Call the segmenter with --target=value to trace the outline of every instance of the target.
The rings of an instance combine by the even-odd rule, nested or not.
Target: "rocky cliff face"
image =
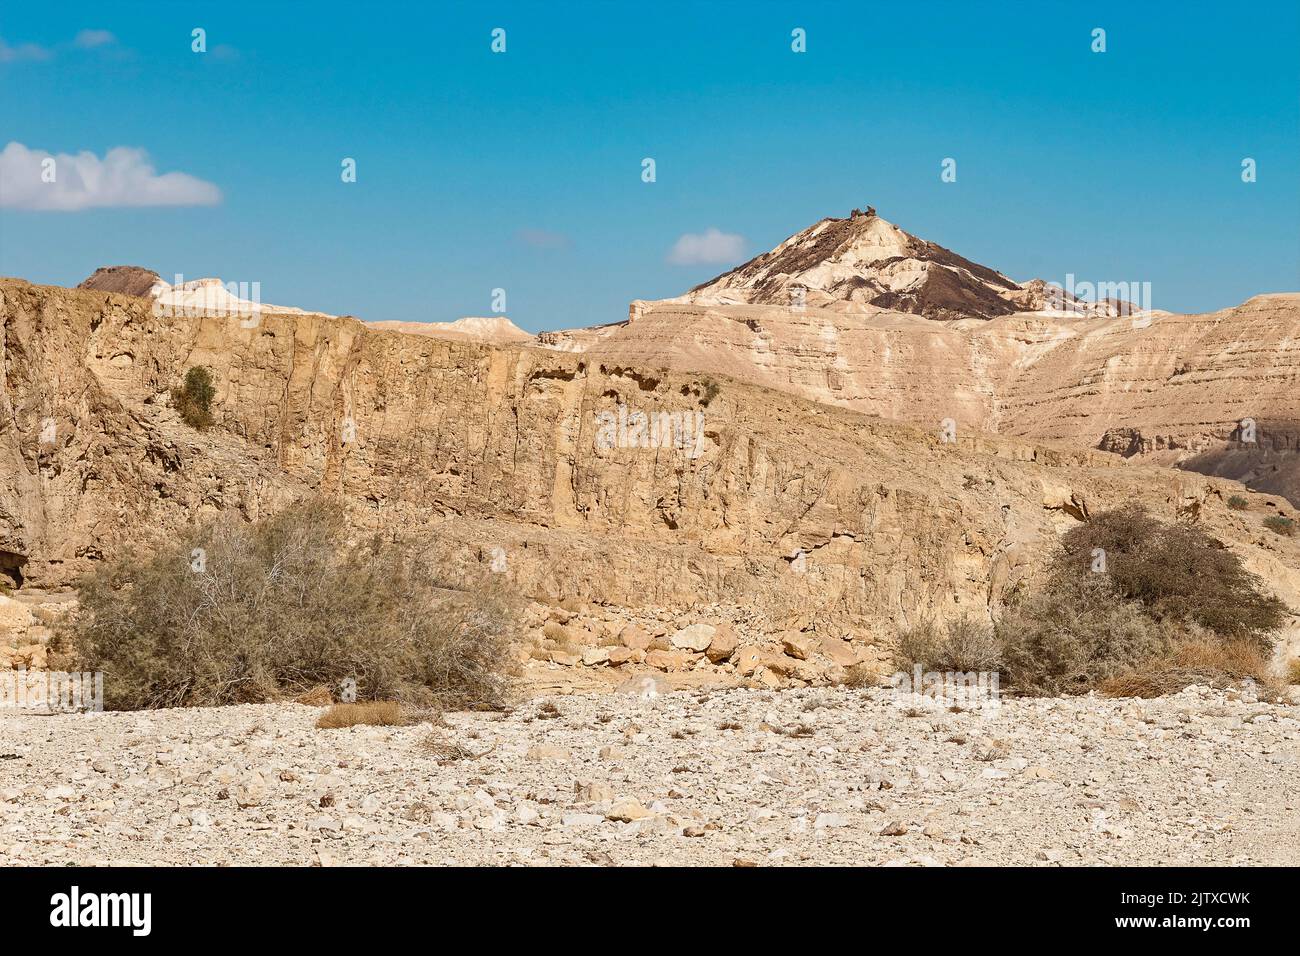
[[[1104,450],[1156,463],[1239,479],[1256,489],[1289,496],[1300,507],[1300,293],[1259,296],[1238,307],[1216,313],[1078,320],[1020,313],[992,319],[937,322],[884,309],[850,313],[832,309],[705,305],[668,302],[636,304],[633,320],[599,338],[570,340],[595,362],[656,365],[732,377],[866,413],[937,427],[947,417],[959,427]]]
[[[956,443],[945,443],[937,429],[886,422],[785,392],[627,361],[527,347],[498,347],[369,329],[357,320],[308,314],[266,314],[250,329],[236,317],[158,317],[138,298],[0,281],[4,335],[0,419],[0,570],[35,586],[70,585],[99,559],[225,509],[253,518],[314,490],[340,495],[352,505],[358,527],[435,528],[484,564],[504,555],[503,572],[524,592],[552,602],[567,598],[609,606],[666,608],[686,614],[709,604],[743,607],[773,633],[795,624],[869,643],[926,614],[985,613],[1018,581],[1036,574],[1059,529],[1092,512],[1136,497],[1166,516],[1194,512],[1296,605],[1300,605],[1300,544],[1269,533],[1251,516],[1226,510],[1224,498],[1242,489],[1230,481],[1128,464],[1117,455],[958,431]],[[194,364],[211,367],[218,387],[215,428],[198,434],[169,407],[168,392]],[[862,331],[878,350],[931,348],[934,368],[958,375],[960,331],[939,329],[931,340],[903,326]],[[698,316],[745,341],[760,333],[736,315]],[[973,379],[967,401],[976,410],[986,398]],[[1257,513],[1285,503],[1258,498]]]

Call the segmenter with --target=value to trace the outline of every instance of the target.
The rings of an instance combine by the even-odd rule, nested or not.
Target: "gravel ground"
[[[295,704],[85,715],[0,715],[0,864],[666,864],[1085,865],[1300,864],[1300,709],[1197,688],[1156,701],[1080,699],[1007,701],[992,715],[915,706],[884,691],[839,689],[768,692],[749,690],[673,692],[648,700],[615,693],[534,699],[508,714],[450,714],[443,726],[315,730],[319,709]]]

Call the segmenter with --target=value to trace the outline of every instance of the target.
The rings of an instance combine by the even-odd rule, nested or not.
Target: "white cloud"
[[[95,29],[84,29],[79,32],[74,39],[74,45],[81,48],[92,48],[115,44],[117,39],[111,31]]]
[[[0,207],[35,210],[74,211],[95,208],[122,207],[215,205],[221,198],[221,191],[213,184],[181,172],[157,173],[142,148],[114,147],[101,159],[91,152],[53,155],[42,150],[33,150],[18,142],[10,142],[0,153]],[[49,159],[53,159],[53,183],[48,180]]]
[[[688,233],[678,238],[667,257],[669,263],[677,265],[722,264],[732,263],[743,258],[746,244],[744,239],[741,235],[725,233],[711,227],[704,232],[696,234]]]
[[[25,61],[40,61],[50,59],[53,55],[51,51],[37,44],[28,43],[17,46],[11,46],[0,38],[0,63],[7,63]]]

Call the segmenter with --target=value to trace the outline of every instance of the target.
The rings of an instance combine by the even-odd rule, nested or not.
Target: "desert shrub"
[[[907,670],[919,664],[926,671],[990,672],[999,669],[1001,653],[998,640],[991,626],[964,615],[941,627],[932,620],[925,620],[899,636],[898,663]]]
[[[880,675],[875,670],[864,663],[852,664],[845,669],[840,685],[852,689],[859,689],[875,687],[880,685]]]
[[[342,703],[331,706],[317,720],[315,726],[320,729],[341,729],[360,725],[375,726],[403,726],[411,722],[404,712],[400,703],[393,701],[371,701],[358,703]]]
[[[1123,600],[1112,584],[1099,575],[1086,576],[1056,577],[1043,589],[1032,593],[997,619],[996,630],[1006,680],[1017,692],[1040,695],[1084,693],[1101,681],[1135,667],[1140,662],[1165,652],[1171,639],[1170,630],[1148,617],[1137,602]]]
[[[1104,549],[1106,562],[1105,577],[1123,600],[1140,602],[1145,612],[1155,620],[1194,623],[1223,638],[1236,637],[1255,639],[1263,649],[1273,645],[1270,636],[1286,619],[1287,609],[1281,600],[1262,591],[1260,579],[1246,569],[1239,558],[1223,544],[1197,527],[1160,521],[1141,506],[1130,504],[1098,515],[1067,533],[1052,572],[1056,579],[1090,575],[1095,549]]]
[[[182,387],[171,390],[173,403],[184,421],[192,427],[199,430],[205,429],[214,422],[210,409],[216,393],[210,370],[201,366],[196,366],[188,369]]]
[[[1297,525],[1296,521],[1288,517],[1280,515],[1271,515],[1263,521],[1264,526],[1277,534],[1289,537],[1297,535]]]
[[[703,388],[703,393],[701,397],[701,404],[707,408],[720,392],[721,388],[718,382],[710,377],[706,377],[702,382]]]
[[[1285,680],[1288,684],[1295,685],[1300,685],[1300,657],[1290,661],[1285,670]]]
[[[1247,510],[1249,503],[1245,497],[1238,495],[1232,495],[1227,500],[1227,506],[1233,510]]]
[[[1035,694],[1081,693],[1098,687],[1108,693],[1166,693],[1198,682],[1220,686],[1249,677],[1262,685],[1267,681],[1267,663],[1276,631],[1286,619],[1286,605],[1262,590],[1261,584],[1222,543],[1197,528],[1160,521],[1138,506],[1127,506],[1097,516],[1066,534],[1043,585],[1006,608],[995,624],[1007,682],[1017,691]],[[1093,572],[1096,549],[1105,551],[1105,571]]]
[[[514,618],[512,601],[491,583],[448,579],[447,562],[430,558],[431,545],[391,535],[352,540],[341,507],[320,498],[297,504],[252,526],[236,518],[225,518],[149,555],[126,554],[83,581],[78,611],[63,625],[84,669],[105,672],[105,704],[114,709],[258,702],[292,697],[353,678],[358,700],[398,700],[418,706],[499,706],[509,686],[504,669]]]

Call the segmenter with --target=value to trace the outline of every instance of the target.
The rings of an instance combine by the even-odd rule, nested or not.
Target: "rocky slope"
[[[484,565],[504,558],[504,575],[544,606],[566,601],[620,611],[601,620],[602,632],[651,608],[678,628],[696,622],[737,628],[745,640],[779,646],[793,632],[817,639],[812,657],[830,661],[842,641],[860,658],[921,615],[988,614],[1015,583],[1036,574],[1057,532],[1087,514],[1133,498],[1148,502],[1161,515],[1196,514],[1289,601],[1300,608],[1300,544],[1262,529],[1262,516],[1287,507],[1281,499],[1254,495],[1249,512],[1228,511],[1225,498],[1242,490],[1236,482],[1126,464],[1120,456],[958,430],[957,443],[943,443],[938,430],[887,422],[756,385],[539,348],[506,348],[374,330],[355,320],[310,314],[268,314],[252,329],[233,316],[155,316],[140,298],[0,281],[4,342],[0,418],[0,571],[30,586],[64,586],[127,543],[170,533],[225,509],[252,519],[314,490],[337,494],[352,504],[358,524],[435,530]],[[167,395],[193,365],[210,366],[217,382],[216,427],[200,434],[182,424]],[[684,427],[689,441],[678,448],[670,432],[624,430],[611,438],[602,424],[638,412]],[[703,651],[675,646],[665,670],[712,666]]]
[[[840,689],[675,693],[644,700],[622,695],[578,696],[531,702],[508,714],[454,713],[443,726],[314,730],[318,709],[294,704],[50,717],[13,715],[0,722],[0,865],[424,864],[1001,865],[1295,865],[1300,862],[1300,727],[1296,709],[1193,689],[1156,701],[1008,700],[993,715],[940,709],[883,692]]]
[[[865,308],[861,313],[821,308],[634,302],[630,321],[595,338],[552,333],[554,343],[603,363],[657,366],[740,379],[861,412],[935,427],[951,418],[957,427],[1106,450],[1160,464],[1240,479],[1255,489],[1300,498],[1300,293],[1259,296],[1235,308],[1214,313],[1082,320],[1021,313],[985,320],[938,322],[894,311]]]

